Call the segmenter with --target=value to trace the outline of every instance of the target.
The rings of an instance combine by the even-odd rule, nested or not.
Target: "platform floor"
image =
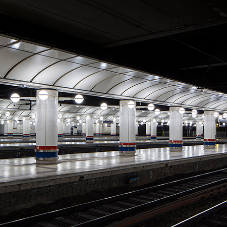
[[[64,174],[77,173],[89,172],[90,171],[107,169],[115,167],[132,166],[132,165],[170,160],[184,159],[191,157],[209,155],[219,153],[227,153],[227,144],[217,144],[215,149],[204,149],[203,145],[189,146],[183,147],[183,152],[170,152],[168,148],[162,148],[140,149],[136,151],[136,156],[120,156],[118,151],[87,153],[60,155],[59,160],[57,164],[47,165],[37,165],[35,162],[34,157],[26,158],[4,159],[0,160],[0,183],[14,181],[36,178],[60,175]]]

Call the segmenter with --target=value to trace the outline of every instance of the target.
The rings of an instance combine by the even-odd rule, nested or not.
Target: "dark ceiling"
[[[187,1],[175,0],[65,0],[0,0],[0,32],[4,34],[66,50],[92,57],[138,70],[171,78],[203,87],[227,93],[227,1],[219,0],[193,0]]]

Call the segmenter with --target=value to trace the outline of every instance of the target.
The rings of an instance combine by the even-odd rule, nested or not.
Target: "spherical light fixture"
[[[219,119],[222,119],[222,115],[219,115]]]
[[[58,118],[61,119],[62,118],[62,114],[58,114]]]
[[[181,107],[179,110],[179,113],[184,114],[185,110],[185,109]]]
[[[148,106],[148,110],[154,110],[154,105],[153,104],[149,104]]]
[[[219,113],[218,112],[214,112],[214,117],[218,117],[219,115]]]
[[[155,113],[156,115],[160,114],[160,110],[159,109],[155,109]]]
[[[16,93],[13,93],[10,98],[12,102],[16,103],[20,100],[20,96]]]
[[[48,92],[46,90],[43,90],[39,91],[38,97],[42,100],[46,100],[48,97]]]
[[[80,116],[77,116],[76,119],[79,120],[80,120]]]
[[[78,94],[80,95],[76,95],[75,98],[75,102],[79,104],[83,102],[84,99],[82,95]]]
[[[100,116],[100,120],[103,121],[103,116]]]
[[[5,112],[6,117],[10,116],[10,112],[8,111]]]
[[[197,110],[193,109],[192,111],[192,115],[197,115]]]
[[[133,101],[129,101],[128,103],[128,107],[131,109],[135,107],[135,102]]]
[[[227,113],[224,113],[223,116],[223,118],[227,118]]]
[[[102,103],[100,106],[102,110],[106,110],[107,108],[107,104],[106,103]]]

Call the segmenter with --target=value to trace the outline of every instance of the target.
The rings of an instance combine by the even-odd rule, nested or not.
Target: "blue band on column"
[[[30,135],[23,135],[23,137],[30,137]]]
[[[134,147],[119,147],[119,151],[134,151],[137,149]]]
[[[93,138],[88,138],[90,137],[87,138],[86,136],[86,140],[93,140]]]
[[[39,158],[47,158],[58,157],[57,154],[57,152],[36,152],[36,157]]]
[[[169,147],[182,147],[184,145],[182,144],[169,144]]]
[[[158,137],[151,137],[151,139],[156,139]]]
[[[207,141],[209,142],[204,142],[204,145],[215,145],[216,143],[212,141],[211,142]]]

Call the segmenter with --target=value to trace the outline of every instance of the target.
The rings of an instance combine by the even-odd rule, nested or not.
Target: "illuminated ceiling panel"
[[[148,75],[147,73],[107,63],[102,62],[98,60],[92,59],[72,53],[67,53],[47,47],[21,41],[4,37],[0,37],[0,60],[1,64],[0,71],[0,83],[18,86],[24,85],[34,88],[51,88],[66,92],[77,93],[119,99],[133,99],[137,101],[149,103],[151,102],[169,106],[174,105],[181,105],[185,107],[207,110],[227,111],[227,105],[225,105],[227,98],[225,94],[220,95],[219,93],[214,91],[197,89],[191,85],[164,78],[158,75]],[[101,114],[98,111],[90,109],[85,111],[77,108],[76,112],[93,113]],[[64,111],[72,111],[70,108]]]

